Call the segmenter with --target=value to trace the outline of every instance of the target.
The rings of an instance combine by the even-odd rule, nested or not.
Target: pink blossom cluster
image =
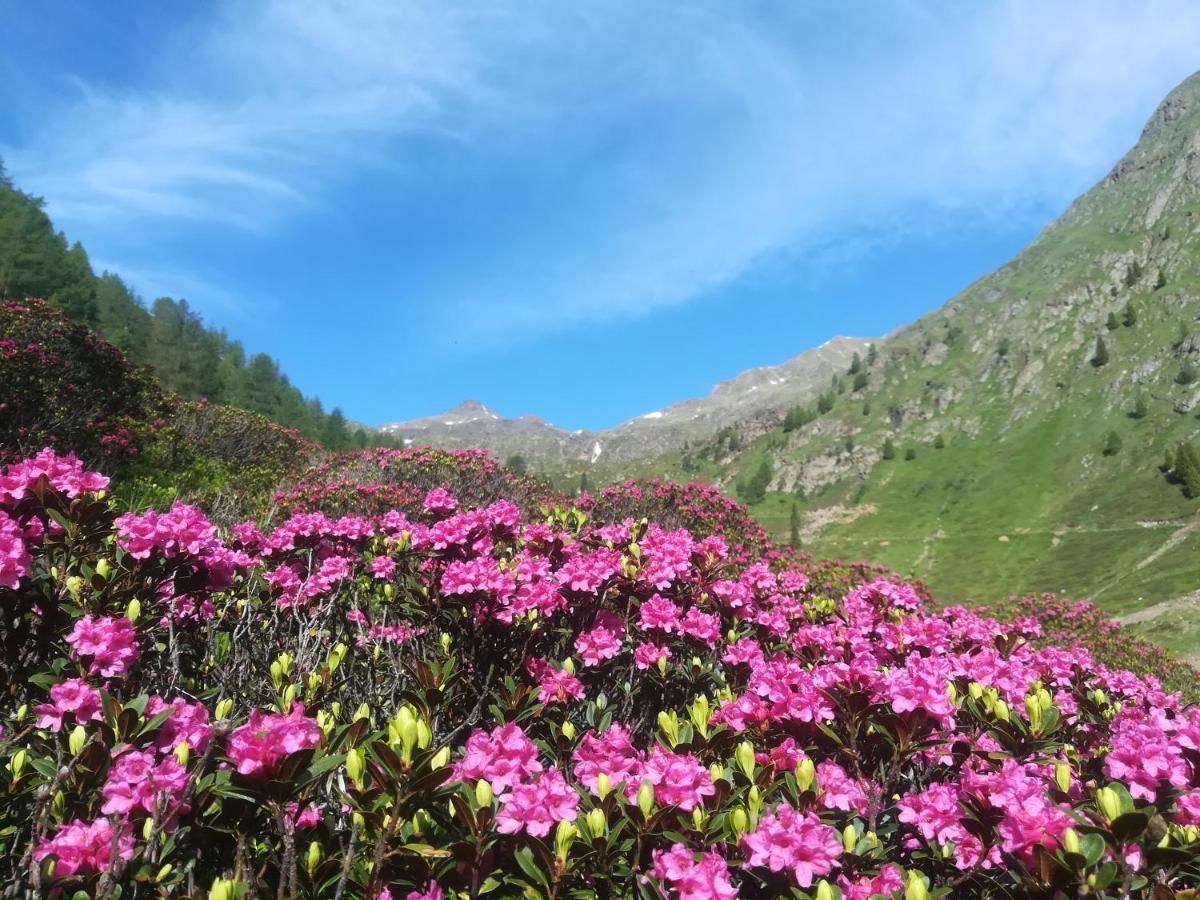
[[[516,784],[504,796],[496,818],[497,829],[502,833],[513,834],[524,831],[535,837],[545,837],[559,821],[574,821],[579,804],[579,797],[558,770],[551,769],[526,782]]]
[[[797,884],[803,888],[810,888],[815,877],[829,875],[837,865],[844,848],[836,831],[810,812],[800,812],[786,804],[780,804],[773,812],[765,813],[760,817],[758,828],[744,837],[743,844],[747,851],[747,861],[750,866],[763,866],[774,872],[791,872]]]
[[[69,498],[73,498],[102,491],[108,487],[109,479],[99,473],[86,471],[81,461],[73,454],[60,456],[52,449],[46,448],[34,456],[0,470],[0,507],[12,508],[32,491],[40,479],[44,477],[51,488]]]
[[[52,685],[50,689],[50,702],[35,707],[38,728],[49,728],[55,732],[60,731],[68,718],[75,724],[83,724],[101,719],[102,711],[101,699],[98,691],[81,678],[72,678]]]
[[[114,829],[108,819],[97,819],[89,824],[77,819],[62,826],[53,837],[42,841],[34,850],[34,858],[39,864],[52,857],[56,860],[55,877],[61,878],[73,875],[84,875],[102,873],[110,870],[114,843],[119,859],[128,860],[133,857],[134,845],[132,836],[120,830],[114,837]]]
[[[4,512],[0,510],[0,588],[17,589],[22,578],[28,574],[33,561],[25,545],[20,525]]]
[[[315,747],[320,741],[323,733],[315,721],[305,716],[303,704],[296,703],[287,715],[265,713],[260,710],[251,711],[248,722],[234,730],[228,737],[227,755],[240,774],[264,778],[274,773],[285,758],[293,753]]]
[[[96,617],[85,615],[76,622],[66,641],[72,648],[74,657],[87,660],[89,674],[106,678],[123,677],[138,660],[139,650],[136,631],[133,624],[128,618]]]
[[[731,882],[727,863],[718,853],[703,853],[697,861],[695,853],[684,844],[674,843],[669,851],[656,850],[653,854],[652,874],[661,881],[669,884],[678,900],[727,900],[738,896],[737,890]]]

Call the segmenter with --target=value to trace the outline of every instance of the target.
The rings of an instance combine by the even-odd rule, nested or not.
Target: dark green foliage
[[[795,406],[788,410],[783,421],[782,429],[786,433],[793,431],[815,420],[817,416],[813,410],[807,407]]]
[[[1187,442],[1182,442],[1176,450],[1170,475],[1172,481],[1179,484],[1185,496],[1191,499],[1200,498],[1200,455],[1192,444]]]
[[[944,449],[946,445],[945,440],[943,435],[939,433],[935,438],[933,445],[935,449],[939,450]]]
[[[997,347],[997,355],[1003,358],[1007,356],[1010,351],[1010,339],[1006,336],[1001,339]]]
[[[1110,312],[1107,317],[1105,325],[1109,331],[1116,331],[1120,326],[1120,324],[1115,313]]]
[[[1102,367],[1108,363],[1109,359],[1109,353],[1106,345],[1102,337],[1098,337],[1092,357],[1090,361],[1092,366],[1097,368]]]
[[[801,546],[800,533],[800,516],[797,504],[793,503],[791,507],[789,523],[789,544],[793,549],[797,549]]]
[[[1124,310],[1122,320],[1122,324],[1126,327],[1132,327],[1137,324],[1138,316],[1137,309],[1133,306],[1132,302],[1128,302]]]
[[[862,414],[865,418],[871,414],[871,404],[869,400],[863,403]]]
[[[912,447],[908,447],[905,451],[905,455],[904,456],[905,460],[910,461],[915,459],[917,454],[916,449]]]
[[[520,453],[510,455],[505,460],[503,464],[517,474],[525,474],[529,468],[526,460]]]
[[[835,401],[834,396],[828,392],[820,396],[817,401],[816,408],[818,414],[824,414],[829,412],[833,409]]]
[[[1197,369],[1190,359],[1185,359],[1181,364],[1175,379],[1176,383],[1186,386],[1195,383],[1198,377]]]
[[[866,388],[868,383],[868,373],[860,371],[854,377],[852,388],[854,392],[858,392]]]
[[[860,356],[856,351],[853,355],[851,363],[848,372],[849,375],[857,375],[863,370],[863,364]]]
[[[891,460],[895,459],[896,453],[896,449],[894,443],[890,437],[884,440],[882,447],[882,459],[887,460]]]
[[[583,472],[580,476],[578,490],[578,494],[582,495],[588,493],[589,489],[589,483],[587,473]]]
[[[869,366],[873,366],[877,360],[878,356],[878,352],[875,344],[871,344],[868,349],[867,364]]]
[[[744,474],[737,482],[736,489],[739,497],[744,503],[751,504],[757,503],[763,500],[773,474],[772,465],[769,457],[763,457],[749,472]]]
[[[1103,451],[1103,455],[1108,456],[1115,456],[1122,450],[1123,442],[1119,434],[1115,431],[1109,431],[1106,436]]]
[[[1136,400],[1133,408],[1129,413],[1129,418],[1141,420],[1148,414],[1148,407],[1144,397],[1139,396]]]

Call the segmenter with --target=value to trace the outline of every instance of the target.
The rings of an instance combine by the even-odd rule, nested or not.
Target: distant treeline
[[[304,396],[288,379],[274,359],[262,352],[248,357],[243,345],[220,330],[209,328],[185,300],[160,297],[147,307],[116,273],[95,274],[82,244],[70,244],[45,213],[43,200],[14,188],[0,161],[0,299],[44,298],[76,321],[92,327],[135,362],[152,366],[162,386],[188,399],[208,398],[211,402],[251,409],[334,450],[395,444],[394,439],[349,427],[339,408],[326,412],[318,398]]]

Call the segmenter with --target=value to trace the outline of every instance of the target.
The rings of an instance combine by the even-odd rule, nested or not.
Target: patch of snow
[[[642,415],[641,418],[646,419],[657,419],[662,418],[664,412],[660,411],[655,411]]]
[[[595,463],[599,458],[603,449],[600,442],[596,441],[593,448],[590,461],[591,463]]]

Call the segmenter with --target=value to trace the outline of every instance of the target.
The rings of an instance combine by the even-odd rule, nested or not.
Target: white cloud
[[[6,151],[14,176],[51,200],[51,211],[66,224],[104,222],[129,231],[230,226],[263,235],[329,201],[342,172],[374,166],[384,187],[407,175],[409,139],[450,141],[472,159],[508,158],[530,169],[579,166],[553,184],[571,187],[544,225],[545,250],[497,272],[467,272],[444,302],[444,326],[467,347],[596,321],[637,316],[726,286],[768,257],[824,246],[841,234],[906,227],[908,216],[1039,216],[1062,205],[1118,157],[1161,96],[1192,69],[1200,39],[1200,8],[1190,1],[1072,4],[1035,0],[969,5],[913,2],[892,7],[829,4],[762,7],[715,2],[647,5],[630,0],[569,4],[378,2],[345,5],[278,1],[261,7],[230,4],[194,45],[169,47],[175,66],[154,90],[118,94],[81,86],[79,98],[45,123],[40,141]]]

